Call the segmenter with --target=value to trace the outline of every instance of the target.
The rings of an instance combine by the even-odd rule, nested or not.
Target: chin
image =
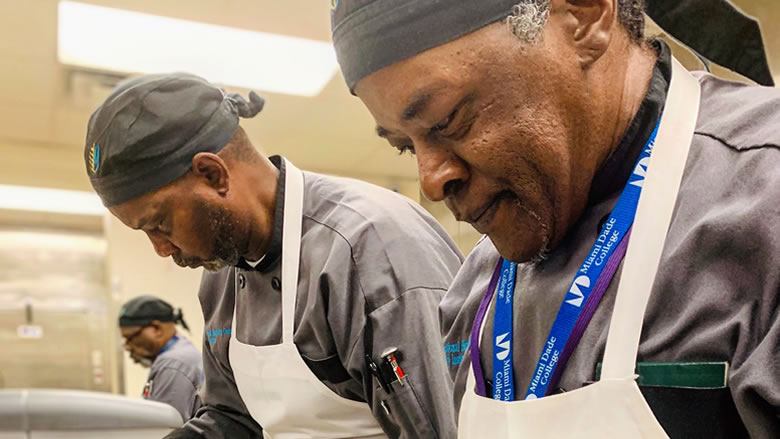
[[[202,263],[202,267],[207,271],[212,272],[216,272],[220,271],[225,268],[228,264],[224,262],[220,261],[210,261]]]
[[[546,241],[535,237],[527,240],[509,239],[502,239],[502,237],[496,237],[488,235],[501,256],[505,259],[515,263],[535,263],[544,260],[549,252]]]
[[[549,252],[551,240],[551,228],[543,217],[517,203],[511,215],[504,216],[494,229],[487,234],[502,257],[507,260],[517,263],[535,263],[545,259]]]

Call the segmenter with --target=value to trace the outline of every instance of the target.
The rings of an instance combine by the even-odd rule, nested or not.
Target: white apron
[[[282,344],[269,346],[251,346],[238,341],[236,337],[236,318],[235,307],[229,346],[229,358],[238,391],[252,418],[262,426],[265,436],[275,439],[320,438],[381,438],[386,437],[372,415],[368,404],[349,400],[338,395],[323,384],[311,371],[301,357],[293,341],[293,322],[297,289],[302,227],[303,183],[303,174],[289,162],[285,161],[286,174],[285,185],[284,218],[282,245]],[[252,294],[251,289],[236,289],[235,304],[241,300],[240,294]]]
[[[538,399],[504,402],[476,395],[473,370],[469,372],[466,390],[459,414],[459,439],[489,438],[633,438],[668,438],[643,397],[636,382],[635,365],[644,314],[660,259],[698,114],[700,87],[697,80],[673,58],[672,78],[665,107],[641,194],[625,259],[607,339],[600,381],[579,389]]]

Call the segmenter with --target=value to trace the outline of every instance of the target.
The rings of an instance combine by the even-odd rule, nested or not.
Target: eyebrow
[[[433,93],[439,90],[442,86],[438,85],[434,85],[419,92],[412,98],[411,103],[406,106],[401,112],[400,119],[404,121],[408,121],[417,118],[427,107],[433,97]],[[381,126],[377,125],[375,129],[377,136],[387,139],[390,134],[390,131]]]
[[[144,230],[144,226],[145,227],[151,222],[152,218],[151,216],[146,216],[139,220],[138,222],[134,228],[134,229],[139,230]]]
[[[159,211],[146,215],[139,220],[137,230],[142,230],[150,224],[158,220],[160,213]]]
[[[387,139],[389,132],[388,130],[378,125],[375,127],[376,135],[380,137],[381,138]]]
[[[432,97],[432,94],[428,92],[422,92],[414,97],[411,103],[405,107],[401,114],[400,118],[404,121],[408,121],[417,118],[427,107]]]

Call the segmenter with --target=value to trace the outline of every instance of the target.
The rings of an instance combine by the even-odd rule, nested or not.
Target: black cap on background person
[[[176,310],[168,303],[156,297],[147,295],[133,298],[122,306],[119,316],[119,325],[125,348],[136,363],[149,367],[163,348],[176,334],[176,325],[179,324],[189,332],[189,328],[184,320],[181,308]]]
[[[184,420],[190,419],[201,405],[198,390],[203,380],[202,358],[199,352],[189,340],[179,337],[176,331],[177,323],[189,331],[188,326],[184,320],[181,309],[176,309],[165,301],[153,296],[146,295],[132,298],[122,306],[119,316],[119,326],[125,348],[135,362],[150,368],[146,383],[142,391],[143,398],[169,404],[178,410]]]

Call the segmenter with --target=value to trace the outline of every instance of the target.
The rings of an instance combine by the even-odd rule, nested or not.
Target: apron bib
[[[282,344],[269,346],[251,346],[238,341],[236,337],[236,317],[235,307],[229,346],[229,360],[240,396],[252,418],[262,426],[265,436],[275,439],[332,438],[381,438],[386,437],[373,416],[367,403],[349,400],[334,393],[317,378],[305,363],[293,342],[294,316],[297,289],[302,226],[303,184],[303,174],[289,162],[285,161],[286,172],[285,185],[284,220],[282,243]],[[237,290],[235,298],[236,308],[242,294],[253,294],[249,289]]]
[[[608,333],[601,377],[598,382],[579,389],[538,399],[506,402],[480,396],[474,391],[475,383],[473,372],[469,370],[466,390],[459,414],[459,439],[490,438],[568,437],[589,438],[668,438],[641,393],[636,381],[635,365],[645,310],[657,270],[697,119],[701,88],[697,80],[673,58],[672,80],[637,210]]]

